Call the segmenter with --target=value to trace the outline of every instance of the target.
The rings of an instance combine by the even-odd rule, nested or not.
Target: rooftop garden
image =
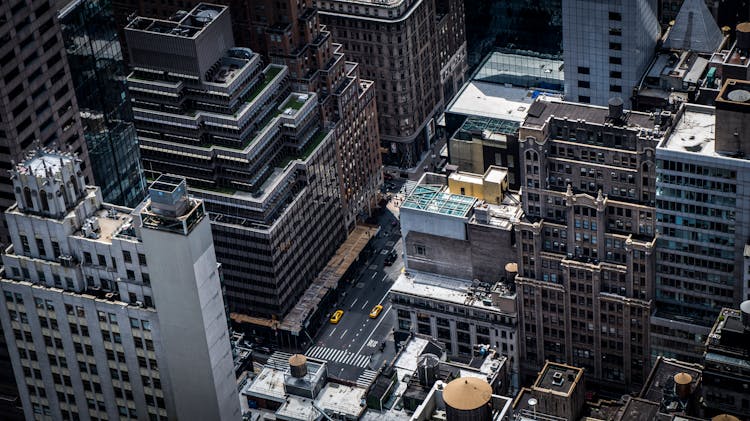
[[[282,110],[286,110],[287,108],[291,108],[295,110],[299,110],[306,102],[306,99],[301,101],[299,94],[291,94],[285,103],[281,107]]]
[[[263,81],[257,84],[253,89],[247,101],[248,103],[253,101],[270,83],[282,69],[282,67],[270,66],[264,75]]]

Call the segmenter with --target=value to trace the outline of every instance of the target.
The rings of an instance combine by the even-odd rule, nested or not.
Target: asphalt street
[[[403,266],[399,226],[393,224],[397,221],[394,198],[389,204],[388,209],[379,218],[379,223],[382,228],[374,242],[374,247],[378,251],[349,284],[335,308],[331,308],[329,314],[338,309],[345,311],[338,324],[327,323],[319,332],[313,344],[306,352],[307,356],[328,361],[329,375],[350,382],[367,381],[386,360],[390,361],[395,355],[392,333],[396,320],[387,296],[389,289],[400,273]],[[384,266],[384,259],[392,249],[397,253],[397,260],[390,266]],[[378,304],[383,305],[383,310],[377,318],[373,319],[368,316],[371,311]],[[401,187],[400,183],[389,183],[396,192]]]

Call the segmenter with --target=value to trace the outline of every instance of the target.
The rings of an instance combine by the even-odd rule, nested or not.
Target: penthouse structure
[[[525,219],[516,225],[517,246],[519,267],[516,281],[519,312],[519,354],[525,356],[521,369],[524,374],[532,376],[546,360],[571,364],[585,369],[590,382],[614,382],[629,388],[642,383],[650,368],[649,319],[652,308],[655,255],[655,218],[653,205],[656,198],[655,149],[672,122],[666,116],[658,121],[648,114],[622,111],[623,102],[615,97],[608,108],[563,102],[535,102],[519,132]]]
[[[234,47],[227,7],[202,4],[169,20],[137,18],[125,28],[133,71],[128,78],[146,174],[173,173],[185,176],[192,192],[204,200],[213,224],[217,257],[222,264],[230,311],[261,317],[270,329],[273,318],[283,317],[333,254],[345,236],[341,199],[340,176],[336,162],[336,124],[321,124],[321,110],[316,92],[293,92],[288,66],[276,64],[262,65],[260,56],[247,48]]]
[[[718,95],[715,108],[688,104],[678,111],[673,134],[660,142],[656,155],[660,175],[657,179],[656,224],[660,234],[656,249],[658,257],[655,288],[656,312],[652,320],[652,341],[654,354],[660,354],[691,362],[700,362],[704,353],[703,344],[721,308],[735,308],[743,300],[750,299],[750,287],[745,269],[745,255],[750,233],[750,218],[748,198],[748,146],[742,141],[750,132],[747,121],[750,116],[750,82],[728,80]]]
[[[359,63],[363,76],[376,81],[380,137],[384,164],[404,168],[415,167],[434,141],[435,119],[463,82],[467,64],[463,2],[456,0],[445,1],[423,0],[392,0],[366,3],[352,0],[316,0],[321,22],[331,30],[334,39],[341,43],[347,56]]]
[[[224,420],[239,419],[240,415],[223,299],[208,219],[201,201],[187,196],[184,180],[164,176],[150,187],[150,198],[134,209],[103,203],[100,188],[85,185],[80,161],[72,154],[38,150],[10,171],[18,203],[7,210],[5,215],[13,242],[2,254],[4,270],[0,285],[5,299],[0,300],[0,318],[27,419],[46,418],[60,419],[121,418],[156,419],[194,418]]]

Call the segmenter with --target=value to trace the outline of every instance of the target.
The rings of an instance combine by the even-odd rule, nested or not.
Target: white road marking
[[[368,300],[362,305],[361,309],[364,309],[365,307],[369,302],[369,300]]]
[[[340,338],[344,339],[343,338],[346,334],[348,331],[348,329],[347,329],[341,334]]]
[[[337,327],[333,327],[335,328],[330,332],[329,337],[333,335],[333,334],[336,330],[338,326]]]
[[[350,309],[353,308],[354,304],[358,301],[358,298],[357,298],[351,303],[350,308]]]
[[[377,274],[377,272],[374,272],[371,277],[371,279],[374,279]]]
[[[389,305],[382,312],[380,318],[380,319],[376,325],[372,330],[369,336],[363,341],[362,345],[356,353],[360,353],[365,346],[367,342],[378,328],[380,325],[386,318],[385,316],[391,308],[393,306]],[[381,301],[381,302],[386,299],[387,294],[385,295]]]
[[[385,274],[381,280],[381,282],[385,282],[385,281],[387,278],[387,274]]]

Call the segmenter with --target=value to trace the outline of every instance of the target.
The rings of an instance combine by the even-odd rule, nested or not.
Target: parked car
[[[384,260],[384,264],[385,266],[389,266],[394,265],[392,264],[396,262],[397,256],[396,252],[392,250],[386,256]]]

